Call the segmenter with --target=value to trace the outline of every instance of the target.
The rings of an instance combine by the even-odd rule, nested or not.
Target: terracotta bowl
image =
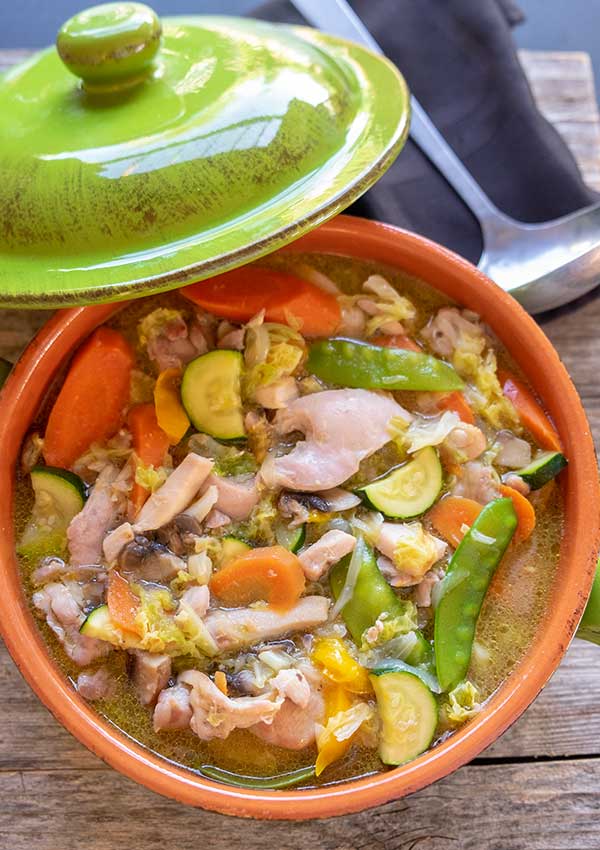
[[[554,419],[570,462],[563,480],[566,518],[558,585],[536,639],[518,668],[489,701],[483,711],[449,739],[407,765],[366,779],[304,791],[255,791],[232,788],[203,779],[187,769],[174,766],[130,740],[98,716],[78,694],[51,661],[29,611],[21,587],[15,554],[12,509],[14,484],[13,476],[23,439],[56,372],[86,335],[123,305],[107,305],[65,310],[55,315],[33,340],[13,371],[0,396],[0,444],[2,451],[0,490],[4,495],[0,509],[0,629],[12,656],[34,691],[62,724],[93,752],[128,777],[155,791],[185,803],[229,814],[262,818],[301,819],[338,815],[358,811],[409,794],[443,777],[475,757],[507,729],[531,703],[557,667],[575,631],[591,588],[599,540],[600,498],[595,454],[589,427],[576,390],[552,346],[536,324],[517,303],[461,258],[422,238],[379,223],[341,216],[284,250],[334,253],[378,261],[414,274],[481,315],[515,357]]]

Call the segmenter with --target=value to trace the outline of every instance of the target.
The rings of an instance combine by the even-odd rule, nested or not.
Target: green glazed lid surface
[[[53,307],[116,300],[166,290],[238,266],[278,248],[345,208],[379,178],[400,150],[408,132],[409,98],[404,80],[392,64],[358,46],[308,29],[226,17],[163,18],[161,47],[159,22],[140,13],[140,4],[124,3],[89,10],[91,25],[63,26],[56,48],[48,49],[0,77],[0,113],[4,119],[0,150],[0,306]],[[122,12],[122,30],[105,35],[97,21],[115,12]]]

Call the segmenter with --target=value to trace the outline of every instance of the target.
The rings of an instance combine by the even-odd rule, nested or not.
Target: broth
[[[479,617],[469,677],[480,690],[483,699],[488,698],[509,675],[532,642],[548,604],[558,563],[562,526],[562,506],[559,486],[552,482],[533,495],[538,521],[532,536],[523,543],[511,547],[494,576]],[[112,652],[107,661],[118,682],[118,689],[113,699],[94,703],[98,713],[128,736],[166,759],[194,770],[212,763],[236,773],[268,776],[314,763],[317,749],[313,746],[296,752],[272,746],[243,730],[235,730],[224,740],[202,741],[191,731],[153,731],[151,712],[140,704],[129,682],[124,652]],[[398,271],[378,264],[335,256],[283,253],[261,261],[261,266],[292,272],[307,263],[334,279],[347,294],[357,293],[366,278],[373,273],[382,275],[415,304],[418,312],[417,325],[421,327],[432,313],[451,302],[422,282]],[[336,783],[385,769],[374,749],[353,746],[344,758],[330,766],[319,778],[308,781],[299,787]],[[166,307],[189,311],[189,304],[177,292],[134,302],[116,314],[107,324],[122,333],[136,347],[138,320],[156,307]],[[22,533],[31,512],[32,494],[27,475],[19,471],[16,490],[15,521],[17,536]],[[49,650],[58,667],[74,682],[80,669],[69,659],[45,622],[35,617]],[[391,467],[389,451],[377,454],[360,468],[363,479],[370,480]],[[20,558],[25,593],[30,601],[34,590],[30,574],[36,565]],[[56,392],[49,397],[32,430],[42,430]],[[495,341],[499,362],[513,371],[517,371],[508,353]],[[396,393],[400,402],[410,409],[413,397],[408,393]],[[432,624],[426,616],[420,624],[426,636],[432,638]],[[139,368],[150,369],[150,361],[137,350]],[[440,725],[435,742],[447,734],[447,727]]]

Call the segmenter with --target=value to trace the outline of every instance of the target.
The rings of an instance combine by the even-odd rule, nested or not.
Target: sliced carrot
[[[526,497],[516,490],[506,485],[501,485],[500,488],[501,493],[504,497],[511,498],[517,515],[518,523],[513,539],[513,543],[519,543],[530,537],[536,525],[536,516],[534,507]]]
[[[471,526],[484,507],[474,500],[461,497],[447,496],[435,505],[428,513],[428,517],[436,531],[451,545],[456,548],[464,537],[463,526]]]
[[[305,578],[299,559],[292,553],[280,546],[254,548],[228,564],[212,576],[210,583],[210,589],[222,602],[231,607],[248,605],[259,600],[265,601],[275,608],[284,609],[292,607],[298,600],[305,586]]]
[[[157,421],[159,426],[168,436],[171,443],[175,445],[181,440],[190,426],[190,421],[181,402],[180,387],[182,371],[177,368],[169,368],[160,373],[157,379],[154,390],[154,401]]]
[[[228,689],[227,678],[224,672],[219,670],[214,673],[214,682],[217,688],[226,696],[228,695]]]
[[[129,345],[121,334],[107,327],[99,327],[76,353],[49,417],[44,440],[44,458],[48,465],[69,468],[95,442],[103,442],[113,436],[121,425],[124,410],[129,400],[131,374],[135,356]]]
[[[285,324],[298,323],[300,331],[308,336],[327,336],[335,332],[341,321],[341,311],[337,298],[309,282],[290,274],[264,268],[246,266],[186,287],[180,290],[181,294],[214,315],[237,322],[245,322],[265,308],[265,320]]]
[[[136,618],[140,605],[140,599],[132,590],[127,580],[113,568],[108,574],[107,602],[111,620],[115,625],[124,630],[136,634],[140,634],[139,628],[136,623]]]
[[[436,408],[441,411],[450,411],[456,413],[463,422],[469,424],[475,424],[475,418],[472,410],[465,398],[464,394],[460,391],[454,391],[436,400]]]
[[[135,453],[139,460],[146,466],[158,467],[164,464],[165,458],[169,448],[170,442],[169,438],[158,424],[154,405],[150,403],[134,406],[128,414],[128,425],[132,435],[133,447]],[[134,517],[139,511],[149,496],[149,491],[135,481],[131,493],[131,499]]]
[[[543,449],[558,451],[562,451],[559,437],[550,421],[533,395],[523,382],[504,370],[498,370],[498,376],[505,396],[511,400],[517,411],[520,421],[530,432]]]
[[[422,352],[421,348],[416,342],[406,335],[398,334],[391,335],[379,334],[370,340],[371,343],[378,346],[396,348],[418,352]]]

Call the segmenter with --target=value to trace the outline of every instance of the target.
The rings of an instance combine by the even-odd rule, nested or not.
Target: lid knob
[[[113,2],[92,7],[77,14],[64,23],[57,36],[56,46],[62,61],[71,72],[82,79],[86,89],[93,92],[110,91],[133,86],[144,80],[149,73],[159,47],[162,29],[159,18],[153,10],[144,4],[133,2]]]

